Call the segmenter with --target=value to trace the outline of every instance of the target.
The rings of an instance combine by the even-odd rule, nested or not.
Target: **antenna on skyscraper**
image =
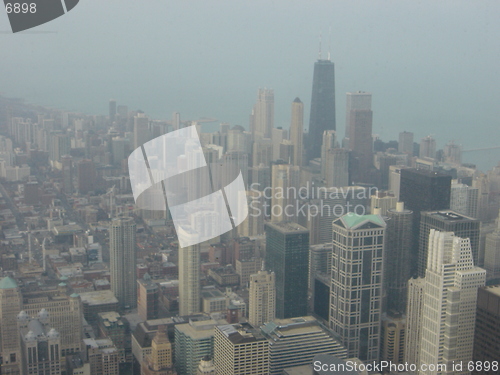
[[[330,54],[331,50],[331,25],[329,28],[329,35],[328,52],[327,58],[330,62],[331,58],[331,52]]]
[[[318,60],[321,60],[322,58],[322,32],[320,28],[319,43],[319,47]]]

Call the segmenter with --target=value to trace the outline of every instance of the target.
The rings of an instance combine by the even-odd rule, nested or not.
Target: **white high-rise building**
[[[425,282],[424,278],[413,278],[408,281],[407,307],[406,313],[404,358],[406,363],[415,364],[419,363],[419,358],[420,332],[421,334],[420,325],[421,319],[423,298]]]
[[[406,153],[412,156],[413,156],[413,140],[414,134],[411,132],[404,131],[404,132],[399,133],[399,137],[398,150],[400,152]]]
[[[365,92],[359,91],[357,92],[350,92],[346,93],[346,122],[345,139],[348,139],[350,135],[351,111],[354,110],[371,110],[372,94]],[[346,146],[350,143],[344,139],[344,146]]]
[[[304,111],[304,106],[300,99],[296,97],[292,104],[292,110],[290,130],[290,140],[294,146],[293,151],[293,165],[302,166],[303,160],[303,133]]]
[[[300,183],[300,167],[287,164],[276,164],[272,166],[272,187],[271,212],[271,221],[275,222],[284,221],[296,221],[296,204],[298,197],[298,190]]]
[[[466,364],[472,360],[477,294],[477,289],[485,284],[486,271],[474,266],[470,240],[457,237],[451,232],[441,232],[431,229],[429,239],[429,248],[422,306],[420,343],[419,347],[420,353],[419,364],[441,364],[446,365],[446,370],[428,367],[421,367],[420,375],[457,374],[452,365],[459,362]],[[464,368],[464,373],[470,373]]]
[[[338,219],[333,221],[333,244],[329,323],[332,330],[339,335],[341,342],[347,349],[349,358],[358,358],[364,361],[378,361],[380,352],[380,333],[382,310],[382,293],[384,254],[384,240],[386,224],[380,215],[365,215],[347,214]]]
[[[129,217],[113,219],[109,228],[110,242],[109,250],[110,254],[111,289],[117,298],[121,307],[126,308],[135,307],[137,302],[137,292],[135,272],[135,265],[136,225],[133,218]]]
[[[262,270],[250,276],[249,299],[249,323],[255,327],[259,327],[275,318],[276,295],[275,282],[275,274]]]
[[[422,158],[430,158],[434,159],[436,156],[436,141],[431,136],[427,136],[421,140],[420,147],[419,157]]]
[[[259,89],[256,103],[254,107],[253,116],[253,122],[252,127],[254,138],[271,138],[271,133],[274,126],[274,90],[270,89]]]

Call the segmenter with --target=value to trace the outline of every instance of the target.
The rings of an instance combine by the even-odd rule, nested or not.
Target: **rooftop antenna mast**
[[[320,29],[319,42],[319,47],[318,60],[321,60],[322,58],[322,32]]]
[[[328,61],[331,61],[331,52],[330,54],[331,50],[331,25],[329,28],[329,37],[328,52],[327,57]]]

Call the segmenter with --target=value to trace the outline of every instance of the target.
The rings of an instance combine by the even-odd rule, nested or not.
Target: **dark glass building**
[[[476,266],[478,262],[479,252],[480,222],[479,220],[462,215],[450,210],[422,212],[420,218],[419,250],[418,253],[418,270],[419,276],[425,276],[425,272],[427,265],[427,257],[429,241],[428,242],[430,229],[435,229],[444,232],[454,232],[455,235],[462,238],[469,238],[470,240],[474,265]]]
[[[483,375],[492,374],[498,374],[500,371],[499,367],[500,341],[500,285],[479,288],[478,293],[475,332],[473,354],[473,360],[483,366],[481,371],[473,371],[472,374],[479,374]],[[475,370],[480,370],[477,366]]]
[[[295,223],[283,221],[283,222],[272,223],[266,224],[266,251],[265,264],[267,269],[275,273],[276,297],[276,317],[280,319],[303,316],[307,315],[309,246],[309,231],[305,228]]]
[[[386,247],[386,260],[384,274],[384,281],[387,292],[387,310],[393,310],[403,314],[406,310],[407,290],[407,282],[412,277],[410,261],[413,237],[413,211],[404,208],[404,202],[398,202],[396,208],[387,210]]]
[[[325,130],[336,130],[335,103],[335,84],[334,63],[328,59],[327,60],[319,59],[314,66],[313,82],[312,91],[309,130],[308,136],[306,142],[306,150],[307,160],[321,157],[321,153],[322,137]]]
[[[412,252],[410,262],[412,266],[412,275],[425,276],[425,269],[423,274],[419,273],[418,261],[420,221],[420,213],[424,211],[445,210],[450,208],[451,184],[451,176],[438,172],[422,169],[408,168],[410,169],[401,169],[400,192],[400,201],[404,202],[406,208],[414,212],[413,231],[413,239]]]

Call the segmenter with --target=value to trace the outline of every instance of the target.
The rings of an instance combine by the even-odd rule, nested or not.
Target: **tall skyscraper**
[[[324,170],[325,174],[324,177],[327,187],[342,187],[349,186],[350,182],[349,171],[349,162],[350,158],[349,151],[343,148],[334,148],[328,150],[325,155],[324,163],[322,160],[322,167],[324,164]]]
[[[134,118],[134,129],[133,127],[134,135],[134,149],[142,146],[142,145],[150,140],[149,119],[144,113],[138,113]]]
[[[95,187],[96,178],[95,163],[91,160],[87,159],[83,159],[78,162],[77,167],[77,185],[79,194],[83,195],[87,194],[91,191],[95,190],[96,186]]]
[[[460,183],[456,180],[452,180],[451,188],[450,205],[450,209],[460,214],[475,218],[478,218],[479,188],[473,187]]]
[[[2,357],[2,373],[6,373],[19,374],[21,361],[20,344],[20,334],[17,325],[17,314],[21,311],[22,305],[22,297],[18,286],[15,280],[7,276],[0,281],[0,353]]]
[[[298,190],[300,186],[300,167],[295,166],[288,164],[274,164],[272,167],[272,181],[271,216],[271,221],[275,222],[284,221],[296,221],[296,204],[298,197]]]
[[[201,244],[180,248],[179,249],[179,260],[178,264],[179,268],[179,315],[189,315],[201,312],[200,299],[200,258]]]
[[[310,116],[308,136],[306,146],[307,161],[321,156],[320,146],[322,143],[322,136],[325,130],[336,130],[335,93],[335,74],[334,63],[329,59],[324,60],[320,58],[314,65],[314,69],[312,91]]]
[[[285,222],[270,223],[265,225],[266,235],[266,257],[265,264],[267,269],[275,273],[276,297],[276,317],[281,319],[307,315],[308,267],[309,241],[309,231],[305,228],[295,223],[283,221]]]
[[[242,324],[226,325],[216,326],[214,336],[214,363],[217,375],[246,375],[250,374],[259,375],[269,375],[269,351],[270,343],[262,334],[259,329],[253,327],[247,323]]]
[[[255,327],[259,327],[275,318],[276,298],[275,277],[274,273],[270,273],[261,269],[257,274],[250,275],[249,300],[249,318],[248,320],[251,325]]]
[[[452,232],[458,237],[470,239],[470,243],[474,265],[478,265],[479,253],[480,225],[480,221],[457,213],[450,210],[423,212],[421,214],[419,239],[418,268],[419,276],[425,276],[425,268],[427,264],[429,241],[429,234],[431,229],[447,232]]]
[[[487,280],[500,280],[500,217],[497,221],[497,227],[492,233],[488,233],[485,238],[484,261],[484,267],[487,272]]]
[[[398,151],[413,156],[414,140],[414,134],[411,132],[404,131],[399,133]]]
[[[477,299],[477,310],[475,326],[475,333],[473,355],[473,360],[478,364],[482,364],[482,370],[478,367],[478,371],[472,372],[472,374],[491,375],[499,373],[498,359],[500,340],[500,285],[479,288]],[[495,361],[497,366],[493,366]]]
[[[135,272],[135,264],[136,226],[133,218],[129,217],[113,219],[109,227],[110,239],[110,261],[111,283],[111,288],[118,300],[121,307],[126,308],[135,307],[137,302],[137,294]]]
[[[451,176],[442,173],[420,169],[409,168],[400,170],[400,186],[399,201],[405,202],[405,207],[414,212],[413,231],[413,239],[412,256],[410,262],[412,265],[412,275],[416,275],[419,271],[418,261],[420,224],[420,212],[425,211],[444,210],[449,209],[450,203],[451,181]],[[424,273],[418,273],[423,277]]]
[[[331,329],[340,336],[341,343],[347,348],[349,358],[355,357],[365,361],[377,361],[380,353],[380,329],[382,309],[382,297],[384,254],[384,240],[386,228],[386,224],[380,215],[363,215],[347,214],[333,221],[333,249],[332,262],[330,312],[329,324]]]
[[[355,161],[352,167],[353,171],[353,180],[356,182],[368,182],[369,172],[373,165],[373,148],[372,123],[373,113],[371,109],[371,93],[363,93],[363,101],[349,100],[353,93],[348,93],[348,106],[346,110],[348,112],[349,128],[349,148],[352,152],[352,157]],[[351,107],[349,107],[349,102],[351,102]]]
[[[422,158],[430,158],[434,159],[436,156],[436,143],[435,139],[430,136],[427,136],[421,140],[420,147],[419,157]]]
[[[343,142],[347,145],[349,144],[350,133],[351,115],[351,110],[371,110],[372,97],[371,93],[362,92],[361,90],[357,92],[350,92],[346,93],[346,114],[345,133],[344,137],[347,139]]]
[[[404,364],[405,322],[405,318],[404,314],[399,312],[389,311],[389,313],[385,313],[382,315],[381,338],[381,361],[389,361],[395,364]]]
[[[293,159],[292,164],[296,166],[302,166],[303,160],[303,139],[304,135],[303,133],[304,111],[304,106],[300,99],[296,97],[292,104],[291,116],[290,135],[290,140],[294,146],[293,151]]]
[[[257,101],[254,107],[254,112],[253,121],[252,132],[254,139],[261,138],[271,138],[271,133],[274,126],[274,90],[265,88],[258,90]]]
[[[486,272],[482,269],[474,266],[472,253],[469,240],[458,237],[449,232],[442,232],[431,230],[429,238],[429,253],[426,274],[422,308],[419,365],[426,364],[447,364],[450,368],[453,363],[461,363],[465,366],[472,358],[476,312],[477,290],[480,286],[484,286]],[[419,374],[437,374],[440,372],[427,368]]]
[[[413,235],[413,212],[404,208],[404,202],[398,202],[395,209],[389,209],[386,214],[389,220],[387,220],[386,239],[386,259],[384,277],[385,286],[387,293],[387,310],[394,310],[400,313],[404,313],[406,308],[407,294],[407,286],[408,280],[412,277],[410,264]]]
[[[117,105],[116,100],[112,99],[109,102],[109,119],[112,124],[115,121],[115,117],[117,113]]]
[[[321,156],[321,174],[322,178],[325,178],[325,162],[328,151],[337,147],[338,147],[337,142],[337,138],[336,131],[334,130],[325,130],[322,137]]]

